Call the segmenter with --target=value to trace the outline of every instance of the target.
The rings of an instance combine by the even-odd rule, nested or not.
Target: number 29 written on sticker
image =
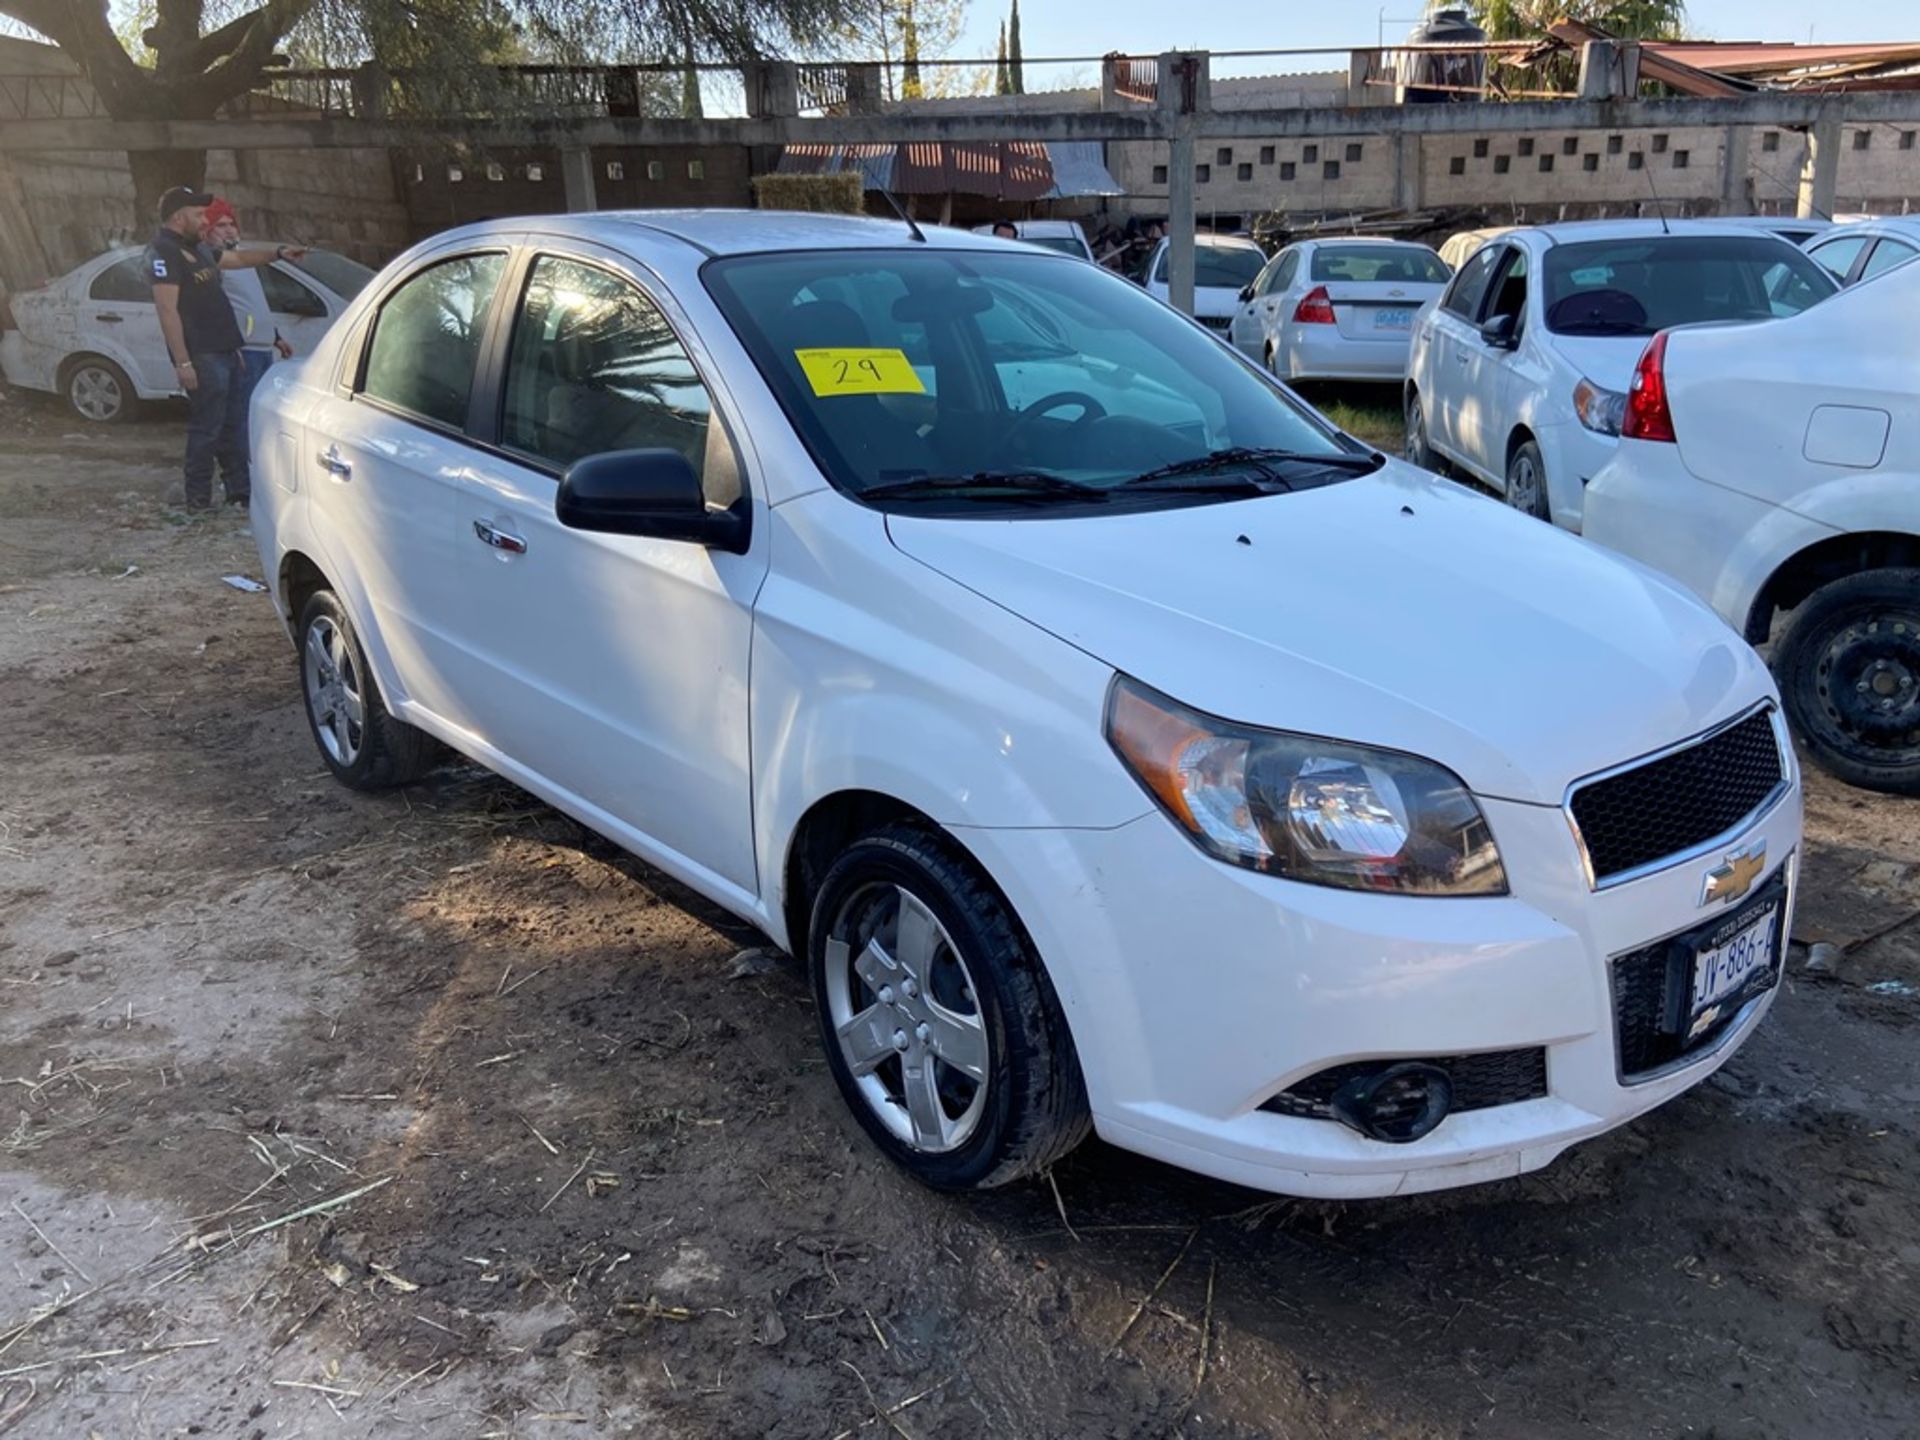
[[[795,350],[795,357],[815,396],[861,394],[924,394],[926,389],[902,350],[871,348],[815,348]]]

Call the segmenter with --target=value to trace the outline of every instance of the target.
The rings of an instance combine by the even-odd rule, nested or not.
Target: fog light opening
[[[1433,1131],[1450,1112],[1453,1102],[1452,1084],[1446,1072],[1433,1065],[1406,1061],[1349,1081],[1336,1091],[1328,1104],[1334,1116],[1351,1128],[1372,1139],[1395,1144],[1415,1142]]]

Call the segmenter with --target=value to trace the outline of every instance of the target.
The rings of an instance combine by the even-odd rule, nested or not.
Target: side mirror
[[[746,551],[749,531],[744,499],[731,510],[709,507],[698,475],[682,453],[668,449],[637,449],[601,453],[578,460],[563,475],[556,494],[555,513],[561,524],[579,530],[688,542],[737,553]]]
[[[1251,301],[1255,296],[1255,288],[1254,284],[1250,283],[1239,291],[1238,298],[1242,303]]]
[[[1493,316],[1481,326],[1479,332],[1484,343],[1493,349],[1510,350],[1517,348],[1517,316],[1510,313]]]

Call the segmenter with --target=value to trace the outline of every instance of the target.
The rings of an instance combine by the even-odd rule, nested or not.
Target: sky
[[[1173,0],[1021,0],[1023,50],[1029,57],[1098,55],[1113,50],[1149,55],[1166,49],[1259,50],[1288,47],[1353,46],[1375,44],[1383,29],[1388,40],[1404,37],[1422,10],[1421,0],[1367,0],[1239,0],[1189,9]],[[1807,42],[1810,33],[1817,43],[1920,39],[1920,8],[1910,0],[1822,0],[1816,7],[1805,0],[1689,0],[1689,29],[1701,38]],[[1008,0],[970,0],[969,26],[955,56],[992,56]],[[1272,73],[1289,70],[1345,68],[1338,56],[1216,62],[1215,73]],[[1057,73],[1035,72],[1027,80],[1030,90],[1063,84],[1076,67],[1062,67]]]

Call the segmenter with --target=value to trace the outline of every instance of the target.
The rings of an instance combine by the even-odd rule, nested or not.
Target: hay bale
[[[769,174],[755,177],[752,182],[755,206],[761,209],[826,213],[864,214],[864,195],[862,177],[858,172],[844,171],[824,174]]]

